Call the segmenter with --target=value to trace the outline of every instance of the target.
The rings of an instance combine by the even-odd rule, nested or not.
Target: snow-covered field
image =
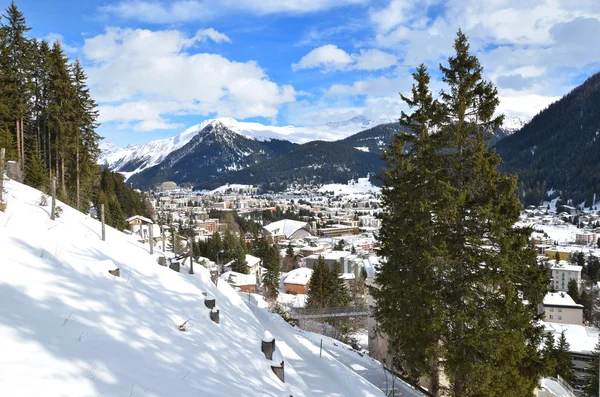
[[[334,192],[334,195],[364,195],[370,193],[381,193],[381,188],[376,186],[372,184],[369,175],[365,178],[359,178],[355,181],[350,181],[346,184],[327,184],[320,187],[318,191],[322,193],[327,192]]]
[[[64,212],[56,221],[49,220],[49,206],[39,206],[40,192],[9,180],[6,187],[8,207],[5,213],[0,212],[0,244],[3,268],[0,287],[0,396],[95,396],[291,396],[383,396],[382,392],[359,374],[368,374],[339,361],[331,353],[320,358],[314,343],[263,309],[251,311],[237,293],[226,283],[212,284],[207,270],[197,265],[195,275],[179,273],[158,265],[155,256],[149,255],[147,246],[140,245],[131,237],[107,227],[107,242],[100,241],[100,223],[62,204]],[[266,329],[278,338],[279,353],[285,357],[285,383],[280,382],[270,369],[271,363],[260,351],[261,340]],[[220,312],[220,324],[211,322],[202,292],[214,297]],[[107,272],[118,267],[122,274],[116,278]],[[187,321],[186,332],[177,327]]]

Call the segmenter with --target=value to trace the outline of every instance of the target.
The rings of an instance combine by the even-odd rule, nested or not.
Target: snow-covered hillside
[[[9,180],[6,186],[8,207],[5,213],[0,212],[0,245],[2,252],[3,275],[0,279],[0,339],[0,396],[162,396],[382,396],[381,391],[340,361],[321,357],[312,349],[294,352],[299,345],[313,345],[309,340],[298,339],[293,345],[278,341],[278,353],[285,357],[285,383],[280,382],[270,369],[271,363],[260,351],[261,339],[271,325],[256,316],[228,284],[219,282],[217,287],[211,281],[207,271],[197,264],[196,274],[178,273],[157,264],[156,257],[148,254],[148,247],[137,243],[134,238],[107,227],[107,240],[101,242],[99,222],[62,204],[63,214],[55,221],[49,220],[49,206],[39,206],[41,192]],[[215,298],[220,312],[220,325],[212,322],[204,302],[203,292]],[[114,277],[107,271],[120,268],[121,277]],[[187,321],[187,330],[183,333],[177,327]]]
[[[355,182],[354,180],[350,181],[346,184],[327,184],[320,187],[318,191],[322,193],[327,192],[332,192],[336,196],[340,195],[361,196],[366,195],[372,193],[376,194],[381,192],[381,188],[372,184],[369,175],[365,178],[359,178]]]

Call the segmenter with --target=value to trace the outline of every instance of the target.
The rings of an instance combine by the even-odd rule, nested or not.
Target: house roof
[[[544,322],[545,330],[551,332],[557,342],[560,337],[562,331],[564,331],[566,339],[570,346],[569,351],[572,353],[577,353],[590,355],[594,354],[594,349],[600,335],[600,329],[593,327],[586,327],[581,325],[565,324]]]
[[[551,268],[551,270],[556,270],[571,271],[580,272],[582,271],[582,267],[580,266],[563,263],[567,261],[560,261],[558,265],[554,264]]]
[[[284,281],[284,284],[302,285],[306,285],[310,280],[313,274],[313,270],[308,268],[298,268],[290,271]]]
[[[274,222],[268,225],[264,226],[264,229],[272,235],[284,235],[288,238],[301,229],[305,229],[310,232],[310,225],[306,222],[297,221],[288,219],[285,219],[280,221]]]
[[[136,219],[138,219],[145,223],[153,224],[152,223],[154,222],[150,219],[139,215],[135,215],[125,220],[128,222],[128,223]]]
[[[555,306],[566,307],[579,308],[583,308],[583,305],[575,303],[571,296],[564,292],[558,292],[554,293],[550,292],[545,295],[543,302],[543,306]]]
[[[251,268],[260,263],[261,259],[257,257],[250,255],[247,254],[245,255],[246,265]],[[234,261],[233,260],[224,265],[226,267],[227,267],[232,265]]]
[[[232,271],[229,271],[224,273],[219,277],[223,280],[234,286],[239,286],[256,285],[256,274],[244,274]]]

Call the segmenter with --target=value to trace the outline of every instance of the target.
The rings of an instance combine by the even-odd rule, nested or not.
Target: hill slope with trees
[[[590,206],[594,195],[600,193],[600,111],[600,72],[589,78],[581,85],[537,115],[519,131],[497,143],[495,147],[498,154],[503,158],[502,171],[519,174],[519,190],[526,204],[540,204],[547,196],[547,191],[553,189],[561,194],[562,199],[572,199],[576,205],[585,201],[585,206]]]

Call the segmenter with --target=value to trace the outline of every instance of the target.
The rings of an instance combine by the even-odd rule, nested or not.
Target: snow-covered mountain
[[[106,227],[106,242],[100,239],[101,226],[98,221],[61,203],[63,214],[54,221],[49,219],[49,206],[39,206],[41,192],[13,181],[7,181],[7,207],[6,212],[0,212],[0,245],[3,249],[3,262],[11,266],[0,284],[0,338],[2,342],[0,395],[60,397],[71,396],[179,396],[205,396],[212,397],[241,396],[307,397],[311,396],[384,397],[383,389],[394,381],[403,396],[423,396],[408,385],[388,376],[380,363],[335,340],[293,328],[277,315],[268,312],[264,306],[247,302],[226,282],[212,283],[208,270],[196,263],[195,274],[189,274],[186,262],[179,273],[157,264],[157,257],[163,253],[148,254],[148,245],[139,244],[134,237]],[[268,336],[275,338],[277,348],[271,361],[260,350],[262,340]],[[204,295],[215,298],[219,314],[219,323],[211,322]],[[270,367],[284,360],[285,384],[276,377]],[[107,271],[120,268],[120,276],[114,276]]]
[[[328,123],[322,126],[312,127],[278,126],[270,126],[255,122],[241,122],[229,117],[210,119],[188,128],[177,136],[159,140],[155,140],[138,147],[131,145],[125,148],[121,148],[109,142],[101,144],[102,155],[99,160],[99,164],[129,176],[141,172],[162,162],[170,153],[183,147],[195,136],[207,126],[219,123],[231,131],[247,138],[262,142],[267,142],[273,140],[286,140],[298,143],[303,143],[315,140],[323,140],[332,141],[360,131],[385,121],[386,120],[373,121],[362,116],[358,116],[348,120]]]
[[[288,141],[273,138],[262,140],[253,139],[241,133],[240,126],[230,119],[216,119],[207,124],[184,145],[172,151],[157,163],[144,168],[130,176],[129,181],[139,188],[150,188],[166,180],[172,180],[178,183],[189,183],[194,184],[200,181],[205,181],[231,171],[237,171],[287,152],[296,145]]]
[[[515,132],[519,130],[524,126],[531,121],[531,117],[505,116],[504,121],[502,127],[505,131]]]

